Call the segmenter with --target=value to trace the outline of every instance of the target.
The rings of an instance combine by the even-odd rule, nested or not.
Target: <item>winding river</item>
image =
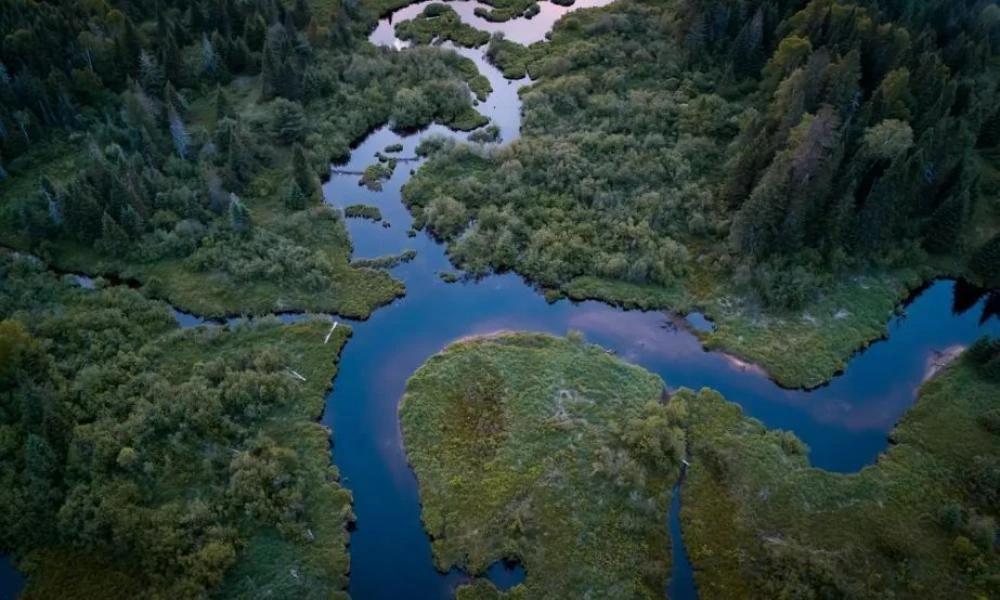
[[[890,337],[854,357],[845,373],[826,386],[809,392],[781,389],[760,372],[721,354],[705,352],[689,329],[708,325],[695,317],[688,321],[659,312],[626,311],[595,302],[572,303],[564,300],[551,304],[514,273],[448,284],[437,273],[452,270],[442,247],[424,234],[407,237],[412,220],[401,201],[400,189],[418,163],[402,163],[378,193],[357,185],[357,175],[334,174],[323,188],[328,202],[338,207],[359,203],[378,206],[391,227],[358,219],[347,221],[357,259],[417,250],[414,261],[396,267],[392,274],[406,283],[407,296],[375,312],[368,321],[352,324],[355,331],[342,356],[339,372],[322,421],[334,429],[334,460],[354,497],[357,528],[351,535],[350,595],[361,600],[388,598],[451,598],[456,586],[470,577],[460,572],[439,573],[433,565],[429,540],[422,527],[417,483],[402,446],[397,407],[408,377],[430,356],[459,337],[505,329],[564,333],[569,329],[581,330],[589,339],[658,374],[672,387],[713,387],[770,427],[792,430],[810,446],[813,465],[834,471],[853,472],[873,463],[887,446],[887,434],[914,400],[915,392],[942,351],[971,342],[984,333],[1000,334],[1000,322],[987,311],[985,293],[957,281],[937,281],[916,294],[890,325]],[[517,138],[521,108],[516,92],[529,81],[508,81],[484,59],[483,50],[452,49],[473,60],[489,79],[495,92],[476,108],[500,126],[504,144]],[[474,2],[452,3],[465,21],[522,42],[541,40],[557,17],[569,10],[543,1],[541,14],[532,19],[493,24],[473,17]],[[417,143],[428,135],[464,136],[437,125],[404,138],[386,128],[378,129],[357,146],[344,170],[360,171],[375,161],[375,153],[396,142],[404,146],[399,156],[414,156]],[[695,599],[693,575],[683,547],[678,516],[681,495],[677,489],[667,522],[674,549],[674,570],[668,590],[672,599]],[[486,575],[498,586],[505,589],[524,579],[522,568],[497,562]],[[370,38],[375,43],[403,47],[393,36],[389,18],[382,20]],[[17,574],[0,562],[0,597],[12,592]],[[395,22],[414,16],[424,3],[397,10]],[[202,320],[178,312],[180,324],[193,327]],[[578,1],[576,7],[608,4],[609,0]]]

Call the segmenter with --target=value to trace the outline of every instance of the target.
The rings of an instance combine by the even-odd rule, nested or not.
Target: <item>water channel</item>
[[[357,259],[417,250],[416,259],[393,269],[393,275],[406,283],[406,297],[374,313],[368,321],[351,324],[355,332],[345,349],[322,422],[334,430],[334,460],[354,497],[358,528],[352,532],[350,593],[356,599],[409,598],[448,598],[469,575],[455,571],[440,574],[433,566],[429,539],[422,529],[417,481],[408,464],[401,439],[397,409],[407,378],[430,356],[460,337],[500,330],[530,330],[563,334],[575,328],[592,341],[662,376],[669,387],[713,387],[770,427],[792,430],[809,445],[814,466],[849,473],[873,463],[887,447],[887,434],[914,400],[916,390],[941,352],[970,343],[984,333],[1000,334],[996,297],[954,281],[936,281],[915,295],[889,325],[890,337],[859,354],[831,384],[810,392],[779,388],[760,371],[720,354],[705,352],[691,330],[711,325],[695,316],[689,321],[659,312],[626,311],[595,302],[548,302],[515,274],[496,275],[473,281],[446,283],[437,274],[453,270],[442,247],[423,233],[408,238],[412,219],[401,201],[400,189],[419,163],[402,163],[380,192],[360,187],[356,175],[333,174],[323,188],[328,202],[338,207],[359,203],[378,206],[389,226],[358,219],[347,221]],[[484,59],[483,49],[451,48],[476,62],[495,90],[477,109],[500,127],[504,144],[519,134],[520,104],[516,92],[529,81],[508,81]],[[474,2],[451,2],[465,21],[525,43],[542,39],[557,17],[574,8],[606,4],[609,0],[579,1],[569,9],[543,1],[541,14],[533,18],[493,24],[473,16]],[[443,135],[462,140],[466,136],[436,125],[405,138],[385,128],[375,131],[356,147],[343,171],[360,171],[376,161],[375,154],[392,144],[403,144],[399,156],[414,157],[417,144],[428,135]],[[674,548],[674,570],[668,590],[674,600],[696,598],[692,570],[684,551],[678,516],[680,497],[679,488],[666,523]],[[525,579],[523,568],[498,561],[485,576],[504,590]],[[0,562],[0,598],[14,593],[18,576],[6,562]],[[402,48],[385,18],[370,36],[374,43]],[[423,3],[397,11],[391,22],[408,19],[423,9]],[[178,312],[179,323],[192,327],[202,320]]]

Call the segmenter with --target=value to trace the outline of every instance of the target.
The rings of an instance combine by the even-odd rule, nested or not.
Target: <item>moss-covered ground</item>
[[[664,384],[659,377],[623,362],[577,338],[565,339],[533,334],[511,334],[460,341],[428,361],[410,379],[400,409],[406,451],[420,482],[423,522],[431,537],[436,566],[444,570],[456,565],[478,575],[500,558],[522,562],[528,579],[509,593],[514,597],[537,598],[661,598],[670,572],[670,551],[665,516],[685,443],[680,427],[685,408],[681,401],[663,402]],[[486,581],[459,590],[459,598],[492,597],[498,592]]]

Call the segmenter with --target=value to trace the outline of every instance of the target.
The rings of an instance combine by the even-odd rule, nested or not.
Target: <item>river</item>
[[[456,571],[443,574],[434,569],[429,540],[422,527],[417,481],[408,464],[402,443],[397,408],[408,377],[429,357],[458,337],[500,330],[530,330],[563,334],[571,328],[583,332],[588,340],[618,352],[621,357],[659,374],[670,387],[713,387],[770,427],[791,430],[810,446],[814,466],[850,473],[874,462],[886,448],[888,432],[908,408],[939,352],[969,343],[984,333],[1000,334],[1000,322],[986,312],[985,293],[955,281],[937,281],[917,293],[889,326],[890,336],[854,357],[845,373],[814,391],[786,390],[775,385],[762,372],[717,353],[705,352],[689,328],[710,326],[695,315],[688,321],[659,312],[626,311],[595,302],[574,303],[564,300],[551,304],[514,273],[448,284],[437,273],[452,270],[442,246],[423,233],[411,238],[406,235],[413,221],[401,201],[400,190],[419,163],[402,163],[378,192],[357,185],[358,176],[334,174],[323,187],[328,202],[338,207],[359,203],[378,206],[390,227],[357,218],[347,221],[357,259],[417,250],[417,258],[392,270],[407,286],[407,296],[375,312],[366,322],[352,323],[354,334],[344,350],[334,388],[327,400],[323,421],[334,430],[334,460],[354,498],[357,528],[351,535],[350,595],[361,600],[391,598],[451,598],[455,587],[470,576]],[[517,90],[529,81],[510,82],[485,61],[482,49],[454,49],[475,62],[494,87],[494,93],[476,108],[500,126],[504,144],[517,138],[521,118]],[[436,125],[406,138],[382,127],[357,146],[344,170],[360,171],[375,161],[375,153],[396,142],[404,146],[398,156],[414,156],[418,141],[430,135],[466,137]],[[674,548],[674,570],[668,591],[674,600],[696,598],[692,571],[683,548],[679,519],[679,488],[666,522]],[[549,26],[565,9],[543,1],[543,13],[531,20],[489,24],[489,31],[502,31],[511,39],[527,42],[541,40]],[[486,576],[505,589],[526,577],[522,568],[497,562]],[[371,35],[372,42],[401,47],[385,18]],[[16,573],[0,563],[0,597],[11,590]],[[395,22],[422,11],[422,3],[397,11]],[[464,20],[476,5],[470,2],[452,3]],[[178,319],[185,327],[200,324],[199,318],[178,312]],[[585,5],[608,4],[598,0]]]

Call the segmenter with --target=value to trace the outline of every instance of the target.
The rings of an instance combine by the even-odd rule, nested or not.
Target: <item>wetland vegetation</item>
[[[738,1],[652,2],[626,0],[601,9],[572,13],[557,24],[549,40],[525,48],[495,36],[487,53],[510,77],[530,73],[535,83],[522,92],[524,119],[521,138],[502,148],[458,145],[442,148],[404,189],[405,198],[420,224],[448,243],[453,261],[472,273],[515,270],[553,293],[652,308],[703,309],[719,327],[705,342],[762,363],[785,386],[816,386],[841,369],[853,351],[884,334],[882,323],[908,292],[937,274],[963,275],[986,284],[995,283],[999,197],[997,191],[997,46],[1000,10],[991,2],[876,3],[862,5],[826,0],[758,4]]]
[[[567,339],[531,334],[509,334],[458,342],[426,362],[410,380],[400,410],[408,456],[420,481],[424,520],[439,569],[461,564],[476,573],[498,558],[514,559],[526,566],[527,582],[507,592],[510,598],[579,597],[586,589],[605,597],[662,597],[667,572],[665,510],[682,458],[690,460],[682,490],[684,536],[700,598],[788,598],[991,597],[998,593],[997,502],[1000,492],[1000,410],[995,403],[1000,391],[1000,341],[984,338],[925,383],[914,406],[892,433],[893,445],[878,462],[856,474],[835,474],[809,466],[808,448],[792,432],[769,430],[712,390],[679,390],[666,397],[662,380],[570,335]],[[460,598],[493,598],[501,596],[487,581],[459,590]]]
[[[579,335],[566,340],[538,334],[502,334],[458,342],[425,363],[409,381],[400,408],[404,444],[421,486],[422,518],[432,541],[436,566],[443,570],[457,565],[477,575],[498,559],[520,561],[529,575],[525,583],[509,592],[514,597],[536,598],[551,597],[579,598],[589,593],[600,597],[661,598],[670,572],[670,547],[664,520],[686,445],[682,426],[687,409],[683,399],[665,403],[662,379],[609,355],[602,349],[586,344]],[[458,597],[489,597],[489,584],[479,582]]]
[[[645,310],[700,311],[714,324],[695,334],[706,348],[758,363],[782,386],[811,388],[828,381],[862,348],[885,335],[901,301],[936,277],[962,277],[986,288],[1000,284],[1000,7],[995,0],[622,0],[566,16],[543,41],[526,46],[463,22],[455,4],[431,3],[394,26],[395,48],[370,44],[380,20],[413,0],[123,0],[0,3],[0,550],[28,577],[23,598],[346,598],[352,580],[348,538],[355,516],[349,484],[331,463],[331,430],[318,422],[352,328],[330,320],[367,318],[405,293],[404,279],[435,296],[405,301],[380,331],[378,367],[347,374],[354,396],[336,397],[343,405],[390,390],[396,360],[411,367],[443,345],[442,331],[479,332],[502,308],[510,277],[476,297],[477,277],[508,270],[522,275],[550,300],[593,300]],[[651,598],[663,596],[675,562],[665,520],[683,465],[683,535],[700,597],[991,597],[1000,595],[1000,340],[985,337],[922,386],[916,403],[892,432],[890,447],[875,465],[844,475],[810,467],[808,448],[790,431],[773,431],[710,389],[667,391],[662,379],[570,334],[565,339],[523,332],[461,339],[431,358],[411,378],[390,421],[352,422],[351,448],[391,463],[393,486],[407,477],[407,457],[420,486],[422,524],[430,538],[426,573],[365,573],[411,584],[414,596],[457,586],[457,597]],[[473,14],[492,23],[517,20],[508,31],[554,15],[534,0],[485,0]],[[355,257],[350,233],[370,227],[388,241],[423,229],[446,247],[453,272],[429,237]],[[528,576],[508,591],[485,575],[497,561],[512,561]],[[984,290],[983,322],[1000,312],[1000,293]],[[54,270],[98,277],[87,290]],[[428,537],[399,542],[406,555],[419,555]],[[359,142],[381,141],[357,163],[351,157]],[[502,112],[520,109],[523,127],[511,127]],[[520,105],[489,104],[519,89]]]
[[[339,595],[347,583],[347,527],[353,518],[350,493],[341,487],[328,459],[329,432],[316,422],[350,327],[338,327],[324,344],[330,325],[327,319],[305,320],[291,326],[267,319],[241,325],[180,330],[167,305],[122,286],[84,290],[48,272],[35,259],[6,255],[0,257],[0,451],[3,467],[0,471],[0,547],[13,552],[28,575],[27,598],[203,597],[210,589],[238,597],[266,592],[316,598]]]

